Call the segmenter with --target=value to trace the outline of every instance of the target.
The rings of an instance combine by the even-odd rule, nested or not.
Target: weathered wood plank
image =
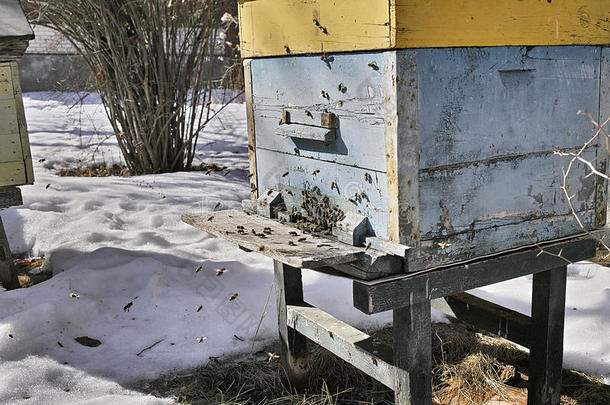
[[[353,212],[368,217],[375,234],[380,237],[385,238],[387,229],[386,202],[386,181],[384,173],[321,161],[267,150],[259,147],[257,151],[257,159],[259,182],[259,189],[277,189],[283,186],[291,187],[297,190],[311,190],[317,187],[320,194],[339,199],[343,201],[339,208],[346,213]]]
[[[288,312],[288,307],[293,305],[304,306],[303,295],[302,278],[300,269],[293,268],[277,261],[274,261],[274,278],[277,302],[278,321],[281,349],[280,358],[290,384],[294,389],[299,390],[307,386],[309,369],[308,360],[307,342],[304,336],[289,326],[290,318]]]
[[[411,247],[392,242],[381,238],[375,237],[366,237],[366,244],[372,248],[386,253],[387,254],[394,255],[399,257],[406,258]]]
[[[546,253],[540,253],[540,249],[536,247],[455,266],[423,271],[402,276],[396,276],[373,281],[354,280],[353,297],[354,306],[363,312],[369,314],[376,313],[428,300],[442,297],[529,274],[534,274],[563,266],[566,259],[573,262],[595,257],[595,240],[583,238],[544,245],[545,252],[556,254],[561,253],[563,259]]]
[[[610,47],[602,47],[602,53],[600,69],[601,74],[600,79],[599,108],[599,121],[601,125],[610,118]],[[597,192],[596,197],[596,226],[599,227],[605,226],[607,221],[608,201],[608,181],[600,176],[596,176],[596,188]],[[608,173],[608,151],[606,148],[606,144],[603,134],[598,141],[597,152],[596,166],[599,171],[603,173]],[[610,122],[605,127],[605,133],[610,135]]]
[[[16,271],[13,265],[12,256],[8,241],[1,218],[0,219],[0,281],[5,289],[11,289],[18,288],[19,284]]]
[[[0,186],[19,185],[26,184],[26,174],[24,168],[24,164],[22,160],[18,162],[0,162]]]
[[[562,168],[568,164],[569,159],[555,156],[551,152],[543,154],[497,161],[485,164],[475,164],[465,167],[421,172],[419,180],[421,217],[420,222],[421,240],[445,238],[451,243],[451,235],[466,232],[474,232],[478,230],[570,214],[571,210],[563,192],[560,188],[562,181]],[[595,208],[595,176],[587,176],[588,170],[582,165],[575,165],[568,180],[567,188],[578,195],[572,201],[577,212],[589,210]],[[583,154],[583,158],[593,161],[596,155],[595,149],[589,149]],[[556,237],[565,236],[558,233]]]
[[[423,1],[419,0],[396,0],[389,3],[395,5],[396,23],[392,23],[392,32],[395,37],[395,46],[399,48],[421,47],[471,47],[517,45],[575,45],[606,44],[610,41],[608,35],[610,24],[608,17],[608,4],[606,0],[590,0],[585,3],[579,2],[540,1],[535,2],[480,0],[456,0],[449,2],[442,0]]]
[[[9,100],[14,99],[14,95],[12,82],[12,78],[11,65],[8,63],[0,63],[0,100]]]
[[[225,239],[249,250],[257,252],[293,267],[300,268],[314,268],[355,261],[363,257],[366,253],[365,248],[352,246],[324,238],[309,235],[305,235],[294,227],[264,217],[235,210],[227,210],[198,215],[183,215],[182,220],[186,223],[211,234]],[[238,232],[238,226],[243,226],[244,232]],[[271,233],[264,233],[265,228],[269,229]],[[295,244],[290,246],[289,241]],[[252,234],[253,229],[257,235]]]
[[[14,206],[18,206],[23,204],[21,191],[18,187],[14,186],[5,186],[0,188],[0,209],[9,207]]]
[[[497,335],[526,347],[529,347],[531,338],[531,322],[530,317],[467,293],[460,293],[437,299],[432,301],[432,308],[439,310],[452,317],[475,326],[486,331]]]
[[[423,49],[417,50],[419,120],[418,124],[421,153],[420,169],[448,166],[463,162],[476,162],[498,157],[579,147],[591,137],[591,126],[587,120],[577,116],[577,111],[585,110],[597,117],[599,109],[599,83],[601,49],[597,47],[573,47],[522,47]],[[399,92],[398,97],[409,98]]]
[[[12,134],[0,134],[0,162],[5,162],[18,161],[22,159],[22,154],[21,139],[20,134],[16,132]]]
[[[19,125],[18,121],[16,103],[16,99],[13,97],[12,99],[0,100],[0,109],[3,118],[0,122],[0,134],[10,134],[19,132]]]
[[[533,278],[532,299],[532,326],[529,365],[528,405],[559,405],[561,398],[561,382],[563,351],[563,345],[567,267],[563,265],[554,269],[534,274]]]
[[[318,308],[290,305],[288,309],[288,325],[311,340],[390,388],[395,389],[395,370],[392,364],[391,349],[375,345],[370,339],[369,335],[335,318]]]
[[[251,60],[245,59],[243,63],[244,71],[244,83],[248,137],[249,159],[251,192],[251,196],[254,201],[258,198],[258,182],[256,158],[256,129],[254,115],[253,93],[252,84],[252,77]]]
[[[322,142],[326,144],[335,141],[336,137],[335,129],[297,124],[284,124],[275,129],[275,135],[300,139],[307,141]]]
[[[408,306],[393,309],[393,350],[394,364],[397,368],[396,373],[395,404],[408,405],[428,404],[432,403],[432,364],[431,341],[431,314],[430,299],[418,303],[414,303]]]
[[[247,57],[360,50],[386,48],[390,46],[388,3],[383,4],[368,0],[352,0],[348,2],[281,0],[265,0],[251,1],[239,0],[239,9],[241,50],[242,56]]]

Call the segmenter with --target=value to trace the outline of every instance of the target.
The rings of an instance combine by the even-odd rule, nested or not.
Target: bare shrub
[[[223,14],[229,1],[185,0],[27,0],[26,4],[30,20],[62,32],[84,58],[96,77],[95,86],[99,93],[128,168],[132,174],[168,172],[190,169],[194,159],[197,142],[205,126],[232,98],[216,109],[212,104],[213,92],[227,76],[214,72],[217,60],[215,52],[220,27]]]

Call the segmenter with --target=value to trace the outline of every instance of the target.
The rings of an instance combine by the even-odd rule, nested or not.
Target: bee
[[[324,27],[319,27],[319,28],[323,34],[328,35],[327,29]]]
[[[274,353],[270,352],[268,354],[268,361],[270,362],[274,360],[276,360],[280,358],[280,356]]]
[[[313,175],[315,176],[316,175],[321,172],[319,171],[321,170],[317,169],[313,171],[312,174]]]
[[[332,183],[331,181],[330,189],[332,190],[336,188],[338,190],[337,184],[333,181]]]
[[[197,273],[201,271],[202,269],[202,265],[198,266],[195,270],[195,273]]]
[[[371,242],[369,242],[366,244],[365,251],[369,249],[371,246]]]
[[[46,189],[50,188],[51,186],[51,184],[47,184],[45,188]]]
[[[263,231],[263,232],[271,234],[269,233],[272,233],[272,229],[269,227],[265,227]]]
[[[253,183],[250,184],[251,191],[255,191],[257,190],[257,186]]]
[[[443,250],[452,245],[452,244],[449,243],[445,241],[441,243],[438,243],[438,245],[442,250],[443,248]]]
[[[288,245],[291,246],[296,246],[296,243],[292,241],[288,241]]]
[[[124,306],[123,309],[124,312],[129,312],[131,307],[133,306],[133,302],[130,302]]]
[[[42,158],[37,162],[42,163],[46,161],[46,159],[44,158]]]
[[[271,190],[268,190],[266,194],[267,194],[267,196],[271,195],[273,193],[273,189],[269,189]]]
[[[196,311],[196,312],[200,312],[203,308],[203,307],[202,305],[198,305]]]
[[[72,292],[70,295],[71,298],[78,299],[80,298],[80,295],[76,293]]]
[[[285,177],[289,175],[289,171],[287,171],[281,175],[283,176],[281,177]]]
[[[328,56],[324,53],[323,53],[320,58],[322,61],[327,62],[328,62]]]
[[[296,146],[294,149],[295,154],[300,155],[300,151]]]
[[[306,110],[304,111],[305,115],[306,115],[310,118],[312,119],[314,118],[313,115],[310,111]]]
[[[238,296],[239,295],[238,293],[234,293],[234,295],[233,293],[229,299],[229,301],[231,301],[235,300]]]
[[[212,215],[208,217],[207,220],[208,221],[212,221],[214,217],[213,215]]]
[[[317,19],[313,19],[313,22],[316,27],[320,27],[320,24],[318,20]]]
[[[230,174],[230,170],[226,170],[223,175],[224,176],[228,176],[226,175]]]
[[[298,233],[295,231],[290,231],[289,234],[293,236],[298,236]]]
[[[213,209],[214,211],[221,206],[221,202],[217,202],[214,207]]]
[[[250,151],[254,151],[254,146],[250,144],[249,143],[248,148]]]
[[[59,341],[57,341],[58,346],[62,348],[65,346]]]
[[[15,337],[11,334],[8,334],[8,337],[12,339]]]
[[[363,191],[359,194],[360,198],[364,198],[363,199],[367,197],[366,193]]]
[[[258,251],[262,251],[261,252],[265,250],[265,246],[264,245],[260,245],[258,248]]]
[[[316,193],[319,192],[319,188],[316,186],[315,185],[312,189],[312,192]]]
[[[346,91],[346,87],[342,84],[344,83],[339,83],[337,87],[338,91],[342,92],[343,94]]]
[[[227,269],[223,267],[223,268],[218,269],[216,272],[216,276],[220,276],[221,275],[227,271]]]
[[[364,176],[365,181],[370,182],[372,181],[370,180],[372,180],[370,175],[369,173],[365,173]]]
[[[197,337],[196,339],[198,343],[201,343],[207,339],[207,337]]]
[[[376,71],[380,69],[379,68],[375,62],[373,61],[372,61],[368,63],[368,66],[372,68],[372,69]]]
[[[287,54],[290,54],[291,52],[290,48],[286,45],[284,45],[284,49]]]
[[[298,241],[298,242],[302,242],[306,240],[308,238],[305,237],[301,237],[303,238],[299,238]]]
[[[249,173],[247,176],[247,178],[250,178],[254,176],[254,173]]]
[[[207,169],[206,171],[206,175],[210,175],[212,173],[212,169]]]
[[[350,197],[349,199],[348,197],[348,201],[352,202],[352,203],[357,205],[357,202],[354,198]]]
[[[243,230],[245,229],[243,225],[238,225],[236,226],[238,230]]]
[[[322,98],[326,98],[324,99],[330,100],[330,97],[326,91],[323,90],[322,89],[320,94]]]

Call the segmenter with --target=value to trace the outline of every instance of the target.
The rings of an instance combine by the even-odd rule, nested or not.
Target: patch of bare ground
[[[278,359],[266,352],[275,353],[272,347],[253,356],[251,361],[219,361],[213,358],[207,366],[193,370],[186,374],[170,374],[153,381],[140,384],[137,388],[157,396],[172,396],[183,404],[216,404],[237,405],[261,404],[279,405],[393,404],[393,393],[389,389],[325,350],[316,346],[310,357],[310,380],[306,392],[297,394],[288,388]],[[527,404],[527,375],[528,357],[526,353],[505,340],[480,332],[462,323],[434,324],[432,330],[433,352],[433,380],[434,404],[451,405],[478,405]],[[610,388],[597,379],[575,371],[564,370],[563,377],[562,405],[606,405],[610,403]],[[374,339],[385,344],[391,344],[392,336],[391,327],[371,333]]]
[[[130,177],[133,175],[127,166],[115,164],[113,165],[108,165],[104,163],[94,163],[96,164],[83,165],[67,168],[63,168],[56,172],[57,175],[64,177],[107,177],[111,176],[126,177]],[[202,171],[209,175],[216,172],[223,172],[224,176],[231,172],[225,167],[214,163],[201,163],[201,164],[193,166],[190,171]]]

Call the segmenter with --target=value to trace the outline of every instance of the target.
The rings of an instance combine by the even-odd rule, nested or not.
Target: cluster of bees
[[[344,212],[335,205],[331,204],[327,196],[316,193],[317,188],[310,190],[302,190],[301,192],[303,199],[299,209],[292,207],[290,214],[298,229],[305,233],[331,235],[332,227],[345,218]]]

